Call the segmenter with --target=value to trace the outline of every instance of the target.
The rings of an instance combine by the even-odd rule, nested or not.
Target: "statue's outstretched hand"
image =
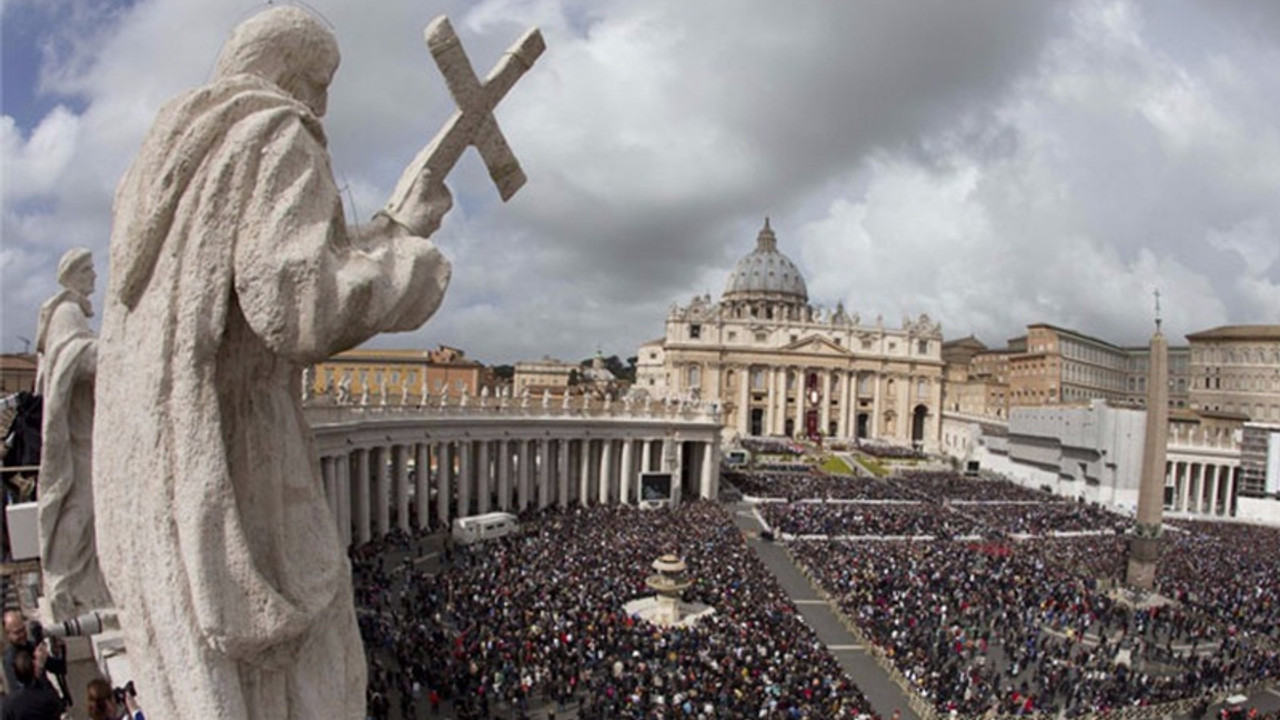
[[[433,178],[429,172],[425,172],[415,180],[411,192],[402,206],[397,209],[388,208],[385,212],[392,220],[406,229],[412,234],[419,237],[429,237],[438,229],[444,216],[454,206],[451,193],[443,181]]]

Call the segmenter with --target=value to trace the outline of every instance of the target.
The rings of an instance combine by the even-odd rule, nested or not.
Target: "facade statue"
[[[43,398],[42,447],[38,486],[40,550],[44,592],[56,621],[64,621],[89,610],[111,606],[111,598],[100,569],[94,530],[94,491],[92,479],[92,447],[95,405],[94,397],[97,362],[97,342],[87,322],[93,314],[90,302],[96,279],[90,250],[77,248],[64,253],[58,266],[57,278],[62,289],[41,307],[38,322],[36,348],[39,355],[37,391]]]
[[[139,696],[150,717],[237,720],[365,719],[366,661],[354,613],[350,569],[320,482],[319,468],[297,392],[302,368],[382,333],[414,330],[436,312],[450,278],[450,264],[428,240],[453,202],[442,181],[464,148],[480,142],[475,121],[453,122],[409,165],[388,206],[358,230],[346,224],[321,121],[340,56],[335,36],[301,7],[275,5],[239,24],[223,48],[210,83],[165,104],[118,188],[113,212],[111,271],[99,346],[98,429],[94,454],[97,522],[101,567],[118,607]],[[488,138],[498,134],[496,124],[484,123]]]

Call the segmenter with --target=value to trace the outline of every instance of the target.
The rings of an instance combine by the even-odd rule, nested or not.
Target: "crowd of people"
[[[357,554],[354,568],[361,625],[372,662],[370,714],[384,718],[397,701],[404,717],[414,717],[418,705],[448,703],[457,718],[520,717],[539,704],[558,707],[574,703],[578,718],[849,718],[874,715],[867,700],[802,620],[787,595],[749,549],[724,507],[699,501],[671,510],[644,511],[623,507],[574,508],[526,518],[523,533],[454,551],[445,570],[433,576],[408,563],[388,563],[386,553]],[[695,581],[686,598],[713,607],[715,612],[689,628],[661,630],[625,612],[624,603],[652,592],[643,584],[654,559],[670,551],[684,558]]]
[[[735,486],[745,495],[760,498],[783,499],[790,501],[810,499],[873,500],[915,500],[916,496],[889,480],[866,476],[834,475],[815,468],[806,468],[801,471],[784,472],[756,469],[748,471],[727,471],[722,474],[726,482]]]
[[[1056,502],[1027,503],[975,502],[977,503],[951,506],[986,527],[1005,534],[1016,535],[1045,535],[1059,533],[1125,533],[1131,524],[1131,520],[1092,504],[1068,501]]]
[[[797,542],[790,545],[796,557],[839,602],[841,609],[887,654],[919,692],[943,712],[954,710],[961,714],[1046,712],[1070,717],[1089,712],[1182,699],[1242,686],[1280,674],[1280,656],[1274,643],[1275,607],[1264,602],[1237,603],[1239,579],[1209,576],[1193,578],[1174,568],[1195,544],[1196,533],[1182,533],[1173,538],[1159,569],[1160,590],[1181,603],[1138,609],[1116,601],[1105,591],[1117,578],[1115,561],[1098,565],[1087,562],[1090,557],[1124,558],[1115,536],[1009,542]],[[1272,560],[1270,577],[1250,578],[1246,594],[1273,598],[1280,577]],[[1246,565],[1272,552],[1240,544],[1226,560],[1227,567]],[[1181,584],[1190,580],[1200,600],[1191,603]],[[1270,622],[1272,643],[1260,642],[1261,628]]]
[[[760,511],[764,519],[775,531],[791,535],[823,535],[831,537],[921,537],[948,538],[972,534],[978,531],[978,525],[970,519],[939,504],[919,502],[873,503],[782,503],[761,505]]]
[[[949,500],[999,502],[1058,502],[1060,498],[1048,492],[1023,487],[1003,478],[980,477],[970,477],[954,471],[903,471],[894,475],[894,481],[924,497]]]
[[[744,438],[739,441],[740,446],[755,455],[800,456],[804,454],[804,448],[796,443],[786,440],[771,438]]]

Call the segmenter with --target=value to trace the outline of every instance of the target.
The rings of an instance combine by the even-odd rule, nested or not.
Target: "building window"
[[[689,326],[689,337],[692,339],[700,339],[701,335],[701,328],[700,324],[693,324]]]
[[[866,350],[870,350],[872,347],[872,340],[864,338],[861,343],[862,349]]]
[[[790,337],[789,342],[793,344],[797,342],[798,338],[798,336],[794,334],[793,333]]]
[[[729,331],[727,335],[728,341],[732,342],[736,340],[736,332],[734,331]]]
[[[756,369],[751,371],[751,385],[753,390],[763,390],[765,386],[765,375],[763,370]]]
[[[700,387],[700,382],[701,370],[700,366],[691,366],[688,370],[688,386],[692,388],[696,388]]]
[[[768,337],[766,332],[756,332],[755,335],[755,341],[758,343],[763,343],[767,342]]]
[[[918,354],[923,355],[928,353],[929,344],[927,340],[919,340],[918,343],[917,350]]]

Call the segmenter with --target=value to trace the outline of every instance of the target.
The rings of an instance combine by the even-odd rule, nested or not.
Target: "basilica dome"
[[[807,303],[808,299],[806,283],[799,270],[791,260],[777,249],[776,237],[766,217],[765,223],[758,236],[756,248],[738,262],[728,278],[723,295],[724,301],[765,299],[801,303]]]

